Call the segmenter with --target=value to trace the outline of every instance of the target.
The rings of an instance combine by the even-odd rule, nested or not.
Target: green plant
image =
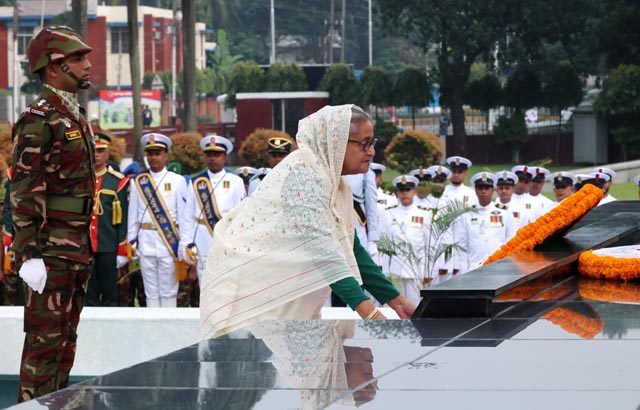
[[[407,173],[413,169],[440,163],[443,156],[444,149],[442,141],[436,135],[424,130],[419,129],[417,130],[408,130],[394,137],[385,150],[386,163],[392,168],[397,170],[402,173]]]
[[[176,133],[171,135],[171,139],[173,144],[169,152],[169,157],[168,162],[178,162],[182,167],[183,175],[192,175],[204,169],[206,165],[203,156],[202,150],[200,146],[200,141],[202,137],[199,133]]]
[[[280,138],[287,139],[292,141],[292,150],[298,149],[294,140],[286,133],[281,131],[270,129],[261,129],[259,128],[249,135],[249,136],[243,143],[240,149],[239,154],[248,165],[258,168],[263,167],[268,167],[268,155],[267,151],[268,145],[268,140],[271,138]]]
[[[336,105],[353,103],[361,106],[361,99],[360,85],[356,79],[351,67],[345,64],[334,64],[327,69],[319,86],[319,90],[329,92],[331,104]]]
[[[406,232],[402,231],[401,237],[393,237],[383,234],[377,244],[379,252],[387,256],[391,259],[396,258],[402,267],[413,274],[414,283],[419,289],[432,283],[436,263],[449,261],[454,251],[465,253],[466,249],[456,242],[450,234],[456,222],[463,215],[470,212],[478,212],[476,208],[466,207],[458,200],[448,201],[439,197],[429,211],[431,218],[427,222],[428,228],[423,235],[422,247],[417,249],[412,244]]]

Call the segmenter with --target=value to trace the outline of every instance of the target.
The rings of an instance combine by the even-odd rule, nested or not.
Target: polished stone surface
[[[485,408],[500,409],[637,409],[640,401],[640,284],[582,280],[570,274],[545,276],[498,296],[494,304],[499,307],[490,318],[438,318],[401,321],[300,321],[263,323],[217,339],[208,340],[120,371],[85,381],[60,392],[14,407],[19,409],[257,409],[387,409],[440,408],[453,409]]]

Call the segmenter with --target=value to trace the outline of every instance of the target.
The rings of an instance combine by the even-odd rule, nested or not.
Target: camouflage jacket
[[[83,263],[90,263],[93,259],[89,238],[89,226],[96,181],[94,162],[95,156],[93,134],[82,113],[77,121],[54,92],[44,88],[40,97],[25,110],[13,127],[13,160],[10,193],[12,213],[15,232],[13,247],[19,266],[25,260],[32,258],[53,257]]]

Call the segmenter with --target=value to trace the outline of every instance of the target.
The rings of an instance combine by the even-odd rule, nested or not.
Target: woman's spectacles
[[[368,141],[363,141],[348,139],[348,142],[352,142],[360,144],[363,148],[364,151],[368,151],[371,147],[375,147],[376,143],[377,145],[378,139],[374,138]]]

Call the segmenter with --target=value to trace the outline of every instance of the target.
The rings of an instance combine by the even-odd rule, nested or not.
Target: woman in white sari
[[[364,282],[364,287],[382,304],[387,303],[403,318],[409,318],[416,308],[398,293],[366,255],[354,236],[351,189],[341,176],[366,172],[375,152],[372,120],[361,108],[351,105],[325,107],[300,121],[297,139],[299,149],[290,154],[267,175],[256,191],[215,226],[214,241],[209,253],[201,290],[201,333],[204,338],[214,337],[260,321],[272,319],[320,319],[320,309],[333,288],[363,319],[385,319],[359,287]]]

